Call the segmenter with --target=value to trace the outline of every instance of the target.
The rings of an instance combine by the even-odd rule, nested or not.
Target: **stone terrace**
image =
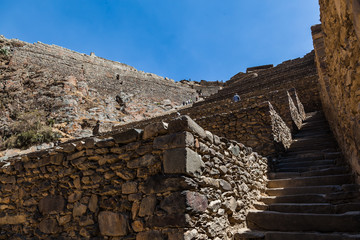
[[[0,200],[2,212],[0,217],[1,233],[0,239],[9,239],[13,237],[44,239],[54,238],[75,239],[109,237],[125,237],[138,240],[163,239],[191,239],[196,236],[205,239],[226,239],[232,230],[245,227],[245,218],[252,205],[258,200],[266,185],[267,160],[240,143],[222,138],[204,130],[188,117],[183,116],[167,124],[157,123],[146,126],[144,130],[134,129],[114,135],[106,139],[88,138],[75,142],[63,144],[55,148],[18,157],[2,163],[0,179],[2,186],[0,190]]]
[[[259,71],[259,76],[250,80],[243,79],[239,82],[234,81],[228,86],[208,98],[204,101],[195,103],[192,107],[179,110],[179,113],[188,115],[198,122],[203,128],[208,129],[221,136],[236,140],[256,149],[260,153],[266,156],[275,154],[275,149],[280,149],[278,143],[274,149],[273,143],[274,139],[283,140],[282,144],[285,149],[291,141],[291,137],[273,137],[279,134],[271,128],[274,126],[271,121],[273,116],[277,116],[278,122],[284,122],[281,133],[287,132],[285,136],[294,133],[300,128],[305,116],[305,109],[318,109],[320,105],[317,90],[317,78],[313,52],[303,57],[298,59],[285,62],[277,67]],[[139,122],[132,123],[128,125],[116,127],[117,130],[128,129],[134,127],[140,127],[153,121],[166,121],[177,116],[175,113],[170,114]],[[241,100],[239,103],[232,103],[232,96],[236,91],[240,94]],[[305,96],[302,96],[297,90],[298,86]],[[247,92],[251,88],[256,89],[251,92]],[[242,86],[245,90],[237,91]],[[262,82],[263,77],[267,79]],[[304,99],[305,104],[301,103]],[[296,90],[292,87],[296,86]]]

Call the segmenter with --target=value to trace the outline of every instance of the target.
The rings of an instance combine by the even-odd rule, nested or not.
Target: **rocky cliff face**
[[[312,28],[313,37],[320,83],[320,94],[324,111],[336,138],[344,154],[355,171],[358,175],[359,182],[360,168],[359,158],[360,154],[360,70],[359,64],[360,52],[360,33],[359,29],[360,19],[360,6],[359,1],[331,0],[320,0],[321,20],[322,24]]]
[[[145,73],[125,64],[111,61],[92,55],[81,54],[61,47],[39,43],[31,44],[17,40],[9,40],[0,36],[0,106],[1,110],[0,119],[0,140],[10,137],[13,133],[10,125],[15,122],[20,114],[39,110],[44,112],[44,122],[48,121],[66,137],[76,137],[92,135],[92,130],[97,120],[101,120],[101,131],[109,130],[113,124],[122,124],[155,116],[173,110],[184,101],[197,96],[196,89],[191,88],[188,84],[176,83],[170,79],[161,77],[151,73]]]

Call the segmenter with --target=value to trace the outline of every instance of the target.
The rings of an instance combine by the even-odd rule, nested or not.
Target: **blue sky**
[[[249,67],[266,64],[278,64],[285,60],[301,57],[313,49],[310,30],[310,26],[319,23],[319,8],[316,0],[30,0],[0,0],[1,12],[0,33],[8,38],[15,38],[32,43],[38,41],[49,44],[56,44],[83,53],[94,52],[98,56],[128,64],[140,70],[179,80],[183,79],[202,80],[227,80],[240,71],[244,71]]]

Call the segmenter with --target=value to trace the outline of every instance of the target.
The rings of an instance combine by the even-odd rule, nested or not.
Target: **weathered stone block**
[[[154,149],[166,149],[177,148],[181,148],[194,145],[194,138],[192,134],[188,132],[181,132],[183,133],[178,133],[162,136],[157,137],[154,141],[153,146]]]
[[[69,153],[74,151],[76,147],[77,146],[73,143],[68,143],[70,144],[65,144],[61,146],[61,150],[64,152]]]
[[[127,182],[122,185],[122,193],[125,194],[129,194],[136,193],[137,191],[137,186],[138,186],[137,182]]]
[[[219,179],[218,181],[221,188],[226,191],[231,191],[232,189],[231,184],[226,181],[227,180]]]
[[[137,154],[142,155],[140,156],[147,154],[147,153],[151,153],[152,149],[153,149],[152,145],[143,145],[141,146],[135,150]]]
[[[61,165],[63,160],[64,156],[63,154],[58,154],[50,156],[50,163],[54,164],[55,165]]]
[[[25,215],[16,215],[14,216],[8,216],[0,217],[0,225],[12,225],[25,223],[26,221],[27,216]]]
[[[103,211],[99,213],[98,218],[99,225],[100,231],[103,236],[122,236],[126,235],[128,231],[127,232],[128,221],[126,217],[122,214],[118,214],[113,212],[107,211]]]
[[[10,184],[15,184],[16,182],[16,177],[14,176],[8,176],[4,175],[6,176],[2,176],[0,177],[0,181],[1,183]]]
[[[196,134],[203,138],[207,137],[206,136],[206,134],[203,128],[201,127],[188,116],[186,115],[182,116],[180,116],[180,117],[174,120],[169,123],[169,128],[168,128],[170,133],[185,131],[188,131]]]
[[[133,171],[125,169],[121,170],[121,169],[117,171],[115,171],[115,173],[116,175],[121,178],[125,180],[131,180],[135,178],[135,173]]]
[[[124,144],[128,143],[133,142],[141,138],[141,137],[143,130],[139,129],[132,129],[121,133],[115,134],[113,137],[116,143]]]
[[[214,142],[214,138],[213,134],[209,131],[206,130],[205,132],[206,136],[206,139],[210,141],[212,144]]]
[[[199,212],[203,212],[207,209],[208,205],[208,200],[206,196],[202,194],[195,192],[187,191],[185,194],[186,198],[186,202],[189,207],[191,207],[192,210]]]
[[[63,211],[65,207],[65,199],[61,196],[47,196],[39,201],[39,210],[43,215],[46,214],[53,212],[57,212],[58,213]]]
[[[139,190],[145,194],[160,193],[178,191],[191,188],[191,187],[187,182],[185,178],[181,177],[167,177],[159,175],[157,175],[152,177],[148,178],[146,182],[140,185]]]
[[[89,239],[91,236],[89,232],[84,228],[81,228],[79,232],[80,236],[85,237],[83,238]]]
[[[185,227],[186,225],[186,223],[185,214],[171,214],[173,215],[168,214],[166,215],[160,216],[154,215],[149,217],[147,224],[147,226],[151,228],[158,227]]]
[[[87,208],[87,206],[78,202],[74,204],[73,213],[73,217],[76,217],[81,216],[86,212]]]
[[[139,158],[132,160],[128,161],[127,163],[127,167],[130,168],[135,168],[146,167],[154,165],[157,161],[158,160],[154,155],[150,154],[147,154]]]
[[[72,203],[77,201],[81,199],[82,193],[81,191],[76,191],[72,193],[68,196],[68,202]]]
[[[161,232],[157,231],[147,231],[145,232],[141,232],[136,235],[136,240],[161,240],[165,239],[165,237]]]
[[[132,229],[136,232],[140,232],[144,230],[144,223],[142,221],[138,220],[137,220],[133,222],[132,221],[131,227],[132,225]]]
[[[44,233],[51,234],[57,233],[60,229],[56,220],[54,219],[45,219],[40,222],[39,227],[40,231]]]
[[[233,146],[235,145],[231,145],[229,148],[229,149],[232,153],[234,156],[239,156],[240,152],[240,147],[237,145]]]
[[[75,159],[78,158],[83,157],[81,156],[85,155],[85,151],[83,150],[84,151],[80,151],[67,156],[67,160],[70,161]]]
[[[149,139],[158,135],[166,134],[167,132],[168,124],[163,122],[159,122],[157,123],[153,123],[149,125],[148,125],[144,128],[144,132],[143,137],[144,140]]]
[[[139,214],[140,217],[149,216],[153,214],[156,204],[157,200],[155,195],[152,195],[147,197],[142,200],[140,205]]]
[[[116,144],[115,143],[112,139],[107,139],[100,141],[96,142],[96,147],[101,148],[105,148],[112,147]]]
[[[58,218],[59,225],[64,225],[69,222],[70,222],[72,217],[70,216],[72,215],[66,215]]]
[[[89,202],[88,207],[91,212],[96,212],[98,208],[98,199],[97,195],[93,194],[94,195],[91,195]]]
[[[163,199],[160,204],[160,207],[165,210],[168,214],[180,213],[184,213],[185,212],[186,204],[185,196],[179,192],[175,193],[174,193]]]
[[[198,154],[192,150],[188,148],[179,148],[175,149],[171,149],[164,152],[163,158],[164,172],[170,174],[185,174],[194,175],[201,174],[202,169],[205,165]]]
[[[213,135],[214,139],[214,144],[219,145],[220,145],[221,141],[220,142],[220,137],[216,136],[218,135]]]
[[[84,143],[85,148],[93,148],[95,146],[95,142],[94,138],[88,138],[86,139],[85,140],[85,145]]]

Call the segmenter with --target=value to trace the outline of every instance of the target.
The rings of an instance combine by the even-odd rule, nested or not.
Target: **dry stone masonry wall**
[[[306,111],[309,112],[319,110],[321,106],[318,89],[318,77],[314,60],[315,55],[313,51],[305,56],[304,57],[286,61],[280,64],[275,67],[245,74],[246,73],[239,73],[231,78],[227,83],[227,86],[217,94],[210,97],[209,100],[215,101],[221,98],[231,98],[236,92],[245,99],[256,96],[265,95],[270,92],[274,91],[285,90],[296,88],[297,91]]]
[[[313,26],[312,31],[319,75],[320,89],[320,94],[325,115],[346,158],[356,173],[358,182],[360,173],[360,106],[360,69],[359,65],[360,51],[360,30],[359,24],[360,14],[359,1],[355,0],[346,1],[344,0],[320,0],[321,20],[321,25]]]
[[[82,239],[86,238],[97,239],[107,238],[114,239],[124,236],[131,239],[227,239],[231,227],[244,227],[246,213],[265,188],[266,182],[267,160],[240,143],[221,138],[202,128],[187,116],[183,116],[168,123],[156,123],[146,126],[143,130],[133,129],[117,134],[105,139],[87,138],[80,141],[64,144],[50,150],[34,153],[11,159],[2,163],[0,178],[2,185],[0,191],[0,209],[1,239],[20,238],[57,239],[61,238]]]
[[[285,91],[278,91],[272,92],[266,95],[258,96],[242,100],[239,102],[235,103],[230,99],[226,99],[199,105],[179,111],[180,114],[190,115],[200,126],[211,131],[220,136],[235,140],[253,148],[257,152],[265,156],[275,155],[279,150],[288,148],[291,143],[291,134],[301,127],[302,122],[304,119],[304,110],[302,104],[297,96],[295,89],[290,89],[289,93]],[[128,129],[134,127],[141,127],[153,121],[167,121],[177,116],[175,113],[145,121],[137,122],[123,126],[119,126],[118,130]],[[276,116],[277,121],[272,121],[272,116]],[[283,127],[280,128],[274,127],[275,125]],[[290,136],[285,138],[279,135]],[[277,132],[273,131],[277,128]]]

